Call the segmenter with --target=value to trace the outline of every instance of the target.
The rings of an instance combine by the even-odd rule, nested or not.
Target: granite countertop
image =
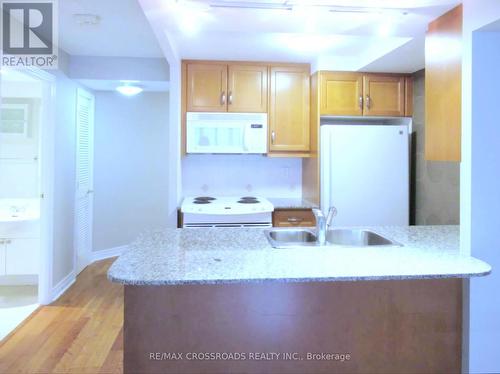
[[[316,208],[319,206],[311,202],[306,199],[300,198],[267,198],[273,205],[275,209],[309,209]]]
[[[108,272],[108,278],[112,281],[130,285],[165,285],[237,283],[270,281],[293,282],[436,278],[450,278],[480,276],[489,274],[492,268],[482,261],[459,253],[459,226],[411,226],[407,227],[374,227],[370,229],[400,243],[405,246],[361,247],[329,246],[319,247],[295,247],[283,249],[272,248],[265,237],[262,229],[252,228],[207,228],[167,229],[162,231],[145,233],[130,246],[129,250],[117,259]]]

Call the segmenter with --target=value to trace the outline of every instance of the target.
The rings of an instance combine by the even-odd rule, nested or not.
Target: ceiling
[[[71,55],[125,57],[164,57],[155,36],[137,0],[63,0],[58,2],[59,6],[59,41],[60,47]],[[98,24],[92,24],[93,18],[88,16],[98,16]],[[80,24],[79,22],[91,20],[86,24]]]
[[[127,83],[137,86],[141,87],[145,92],[167,92],[169,89],[169,82],[165,81],[146,81],[144,80],[138,81],[110,80],[96,79],[78,79],[78,82],[87,87],[95,91],[114,91],[117,87]]]
[[[496,21],[494,22],[489,24],[485,26],[484,26],[480,29],[477,31],[484,32],[500,32],[500,21]]]
[[[316,69],[361,70],[370,65],[374,71],[412,72],[422,68],[424,54],[423,39],[428,23],[458,4],[458,0],[332,0],[328,1],[282,0],[260,0],[248,1],[226,0],[139,0],[148,18],[155,19],[154,26],[162,28],[156,32],[164,32],[181,58],[194,59],[254,60],[310,62]]]

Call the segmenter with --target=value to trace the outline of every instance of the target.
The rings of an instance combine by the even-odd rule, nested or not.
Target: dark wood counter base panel
[[[124,373],[386,373],[461,373],[461,279],[429,280],[287,283],[273,282],[215,285],[143,286],[125,286]]]

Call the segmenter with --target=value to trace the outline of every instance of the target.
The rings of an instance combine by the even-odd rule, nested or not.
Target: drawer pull
[[[294,217],[288,217],[287,220],[288,222],[293,223],[298,223],[303,221],[303,219],[302,218]]]

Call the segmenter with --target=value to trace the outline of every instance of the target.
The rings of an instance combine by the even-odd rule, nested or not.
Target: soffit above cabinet
[[[168,40],[181,59],[232,60],[255,60],[255,56],[264,61],[308,62],[323,69],[336,70],[359,70],[382,57],[404,46],[415,38],[423,36],[428,23],[458,4],[458,0],[369,0],[297,1],[224,1],[229,5],[224,7],[210,6],[221,1],[176,1],[152,0],[141,4],[158,36],[167,34]],[[423,56],[424,52],[421,42],[410,45],[405,54],[412,57],[406,67],[401,64],[401,59],[388,60],[386,65],[389,71],[412,72],[424,66],[413,66],[416,56]],[[392,61],[396,66],[390,67]]]

